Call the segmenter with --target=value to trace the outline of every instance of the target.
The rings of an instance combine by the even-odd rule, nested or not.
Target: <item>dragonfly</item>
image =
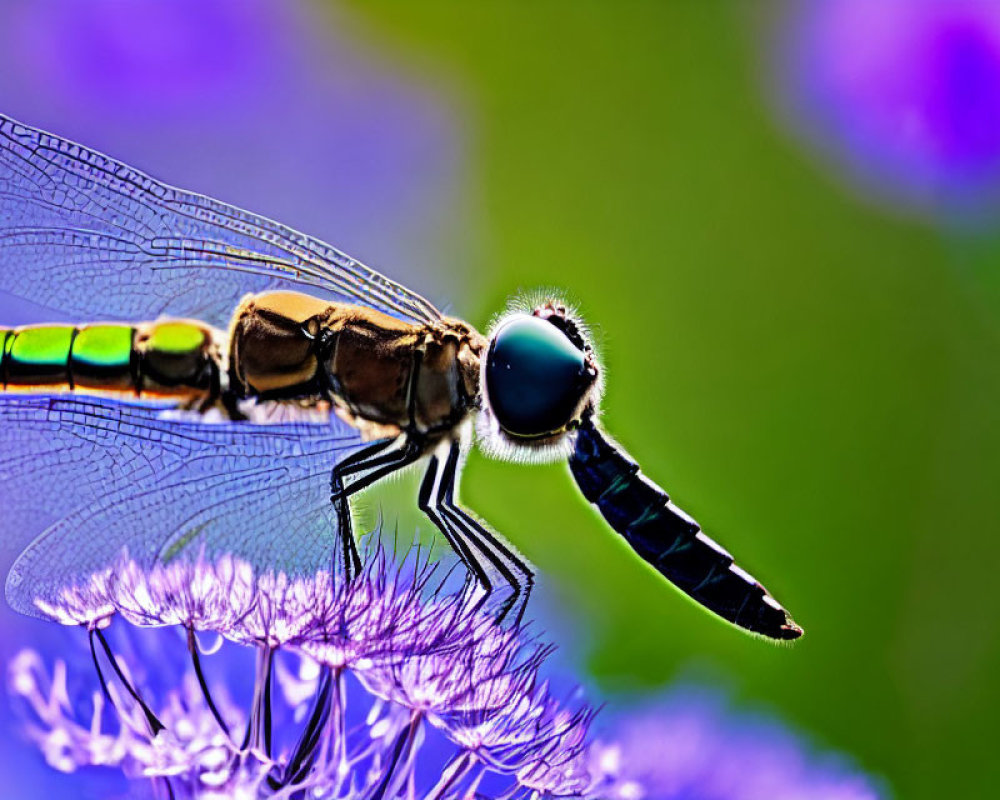
[[[484,336],[467,322],[443,314],[422,297],[327,244],[258,215],[165,183],[83,146],[0,115],[0,290],[51,310],[70,322],[0,328],[0,476],[6,513],[42,507],[56,519],[23,550],[7,575],[6,598],[14,610],[36,616],[64,590],[112,563],[123,550],[145,567],[179,558],[237,556],[257,569],[304,573],[336,567],[350,580],[361,568],[352,522],[351,496],[414,464],[424,470],[417,503],[486,594],[505,586],[501,617],[515,609],[519,620],[535,580],[533,567],[502,537],[459,504],[459,475],[471,446],[517,461],[565,460],[582,494],[641,558],[696,602],[745,631],[785,641],[803,633],[782,606],[658,486],[598,423],[604,374],[583,321],[557,299],[511,309]]]

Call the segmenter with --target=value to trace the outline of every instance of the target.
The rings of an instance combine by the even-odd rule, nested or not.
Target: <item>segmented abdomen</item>
[[[163,320],[138,324],[102,323],[78,325],[39,325],[0,329],[0,380],[5,391],[87,391],[171,397],[189,401],[203,396],[207,399],[218,394],[221,376],[220,334],[209,326],[187,320]]]
[[[696,601],[733,623],[754,632],[778,639],[797,639],[803,633],[787,613],[754,578],[734,564],[730,554],[702,532],[697,522],[671,503],[668,494],[641,473],[638,465],[619,447],[606,438],[588,418],[578,431],[575,451],[570,459],[571,472],[585,497],[597,507],[614,530],[619,533],[640,556]]]

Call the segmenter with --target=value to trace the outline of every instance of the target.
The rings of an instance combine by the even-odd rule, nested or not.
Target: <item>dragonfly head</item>
[[[547,300],[531,309],[514,309],[501,316],[490,332],[488,350],[482,361],[482,381],[483,401],[477,428],[481,444],[491,455],[512,459],[540,461],[570,456],[572,445],[567,435],[578,426],[583,416],[597,409],[601,391],[601,370],[583,322],[561,302]]]

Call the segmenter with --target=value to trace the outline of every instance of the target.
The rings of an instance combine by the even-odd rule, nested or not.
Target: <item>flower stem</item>
[[[399,776],[396,776],[396,768],[405,752],[404,763],[409,764],[414,741],[423,718],[422,712],[414,711],[411,715],[410,722],[401,732],[396,742],[385,773],[381,782],[377,789],[372,795],[371,800],[383,800],[389,788],[393,786],[393,791],[389,796],[395,796],[395,790],[399,782]],[[405,778],[405,772],[399,774]]]
[[[331,719],[328,728],[328,734],[324,739],[324,751],[323,758],[326,763],[332,764],[338,788],[342,779],[342,769],[347,759],[346,704],[346,694],[343,679],[343,670],[338,667],[333,670],[332,676],[333,688],[332,696]]]
[[[251,711],[241,749],[245,751],[251,748],[261,747],[269,759],[271,755],[271,688],[274,651],[269,645],[263,645],[258,651],[254,696]]]
[[[110,694],[99,664],[94,643],[95,635],[100,643],[110,664],[119,680],[129,694],[140,707],[150,727],[151,732],[154,737],[165,727],[140,696],[120,667],[108,642],[99,628],[91,628],[89,632],[90,649],[102,688],[110,701],[114,702]]]
[[[193,667],[204,698],[210,711],[218,724],[229,738],[230,731],[215,703],[209,690],[202,668],[198,646],[193,629],[188,626],[187,631],[187,644],[192,657]]]
[[[450,762],[443,772],[441,777],[437,784],[424,796],[424,800],[437,800],[463,779],[476,764],[476,758],[471,752],[465,751]]]
[[[313,709],[286,768],[282,785],[287,786],[296,784],[305,778],[312,769],[317,759],[319,745],[330,716],[331,708],[331,691],[332,685],[330,668],[324,666],[318,684],[318,689],[313,702]]]

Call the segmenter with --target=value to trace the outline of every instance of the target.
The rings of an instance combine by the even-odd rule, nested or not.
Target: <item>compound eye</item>
[[[560,432],[571,420],[593,379],[589,371],[584,353],[558,327],[543,319],[532,316],[517,316],[502,325],[493,337],[487,359],[485,376],[488,401],[492,412],[502,429],[513,436],[535,438]]]

